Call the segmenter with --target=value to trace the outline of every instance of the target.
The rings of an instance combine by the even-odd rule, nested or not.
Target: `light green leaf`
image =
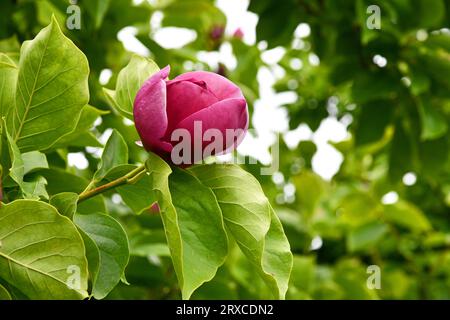
[[[163,9],[164,17],[162,22],[164,26],[172,26],[195,29],[196,30],[205,33],[211,32],[214,27],[222,27],[226,25],[226,18],[223,12],[211,3],[207,1],[197,0],[186,0],[182,1],[175,1],[171,2]]]
[[[314,213],[320,201],[323,196],[325,191],[326,185],[322,178],[313,172],[304,170],[298,175],[293,178],[294,185],[296,186],[296,194],[298,201],[300,204],[300,209],[310,216]]]
[[[85,249],[81,237],[76,228],[69,219],[58,214],[55,208],[42,202],[27,200],[17,200],[0,208],[0,277],[17,288],[32,299],[79,299],[87,297],[87,263],[84,253]]]
[[[439,113],[437,109],[432,105],[429,99],[421,99],[418,105],[419,113],[421,121],[422,132],[421,133],[421,140],[430,140],[438,138],[446,133],[448,128],[448,122],[443,115]]]
[[[84,147],[86,146],[99,147],[103,146],[89,130],[93,127],[94,123],[100,116],[109,113],[104,111],[97,109],[89,105],[83,107],[81,115],[76,127],[74,131],[60,138],[52,147],[52,149],[60,148],[70,146]]]
[[[98,29],[102,24],[105,15],[110,5],[111,0],[90,0],[85,3],[86,8],[89,13],[94,19],[95,24],[95,28]]]
[[[152,60],[135,55],[133,55],[128,65],[120,71],[117,80],[115,92],[105,89],[104,92],[112,107],[116,108],[118,112],[129,119],[133,119],[133,108],[135,96],[142,85],[150,76],[159,71],[159,67]]]
[[[6,288],[0,284],[0,301],[7,300],[12,300],[12,298],[10,294]]]
[[[41,176],[34,177],[34,179],[30,181],[24,181],[24,177],[26,173],[42,166],[49,165],[45,162],[44,164],[45,155],[42,159],[41,154],[33,153],[28,154],[26,158],[29,164],[25,165],[24,159],[17,146],[7,131],[6,129],[5,132],[8,143],[9,155],[11,163],[11,167],[9,173],[10,177],[19,185],[24,198],[29,199],[37,200],[41,197],[48,199],[48,195],[45,187],[47,183],[46,179]]]
[[[87,60],[83,53],[67,38],[63,34],[55,19],[53,17],[51,24],[40,31],[34,40],[24,42],[21,49],[16,95],[16,106],[14,112],[9,112],[8,124],[11,135],[19,148],[23,152],[46,149],[53,145],[60,137],[74,130],[79,119],[82,107],[87,104],[89,99],[88,82],[89,69]]]
[[[44,169],[38,172],[39,174],[45,177],[48,183],[47,188],[49,195],[55,195],[64,192],[71,192],[79,194],[87,187],[89,181],[83,177],[72,174],[62,169],[54,168],[49,169]],[[101,194],[78,204],[77,212],[81,213],[106,212],[106,209],[104,199]]]
[[[129,260],[129,250],[128,239],[124,229],[116,220],[109,216],[104,214],[95,213],[86,215],[80,214],[74,214],[74,223],[94,242],[98,249],[99,255],[98,272],[92,275],[93,279],[93,284],[92,295],[97,299],[102,299],[107,296],[110,291],[119,283]]]
[[[18,69],[14,61],[5,54],[0,53],[0,119],[5,116],[7,116],[10,110],[13,110],[15,103],[15,91],[16,83],[17,79]]]
[[[45,154],[41,153],[37,151],[31,151],[33,152],[29,152],[22,154],[22,159],[24,163],[24,173],[25,175],[35,170],[39,169],[48,168],[48,163]]]
[[[50,204],[56,208],[60,214],[72,219],[77,209],[78,195],[77,193],[69,192],[65,192],[54,195],[50,199]]]
[[[292,256],[289,243],[285,235],[280,221],[271,207],[258,182],[251,174],[234,165],[204,165],[195,166],[190,169],[199,179],[203,184],[211,188],[216,196],[221,209],[226,226],[238,244],[242,251],[257,269],[262,278],[274,294],[275,298],[284,299],[288,285],[289,277],[292,267]]]
[[[164,161],[154,154],[150,154],[147,164],[158,201],[172,259],[182,293],[183,299],[189,299],[192,294],[199,286],[213,278],[219,268],[224,262],[228,252],[228,243],[220,209],[212,191],[199,182],[196,178],[186,171],[177,168],[172,174],[171,168]]]
[[[116,189],[125,204],[136,214],[140,214],[149,209],[150,209],[153,204],[156,200],[151,184],[151,180],[149,176],[145,175],[136,182],[137,183],[124,185],[117,188]],[[104,180],[112,181],[128,173],[137,168],[136,166],[132,165],[122,165],[116,167],[108,173]]]
[[[28,181],[24,181],[21,188],[25,199],[29,199],[38,200],[41,198],[48,199],[48,194],[46,190],[47,181],[44,177],[40,176],[35,176],[32,180]]]
[[[427,218],[420,209],[412,204],[405,201],[398,201],[397,203],[390,205],[385,205],[385,217],[390,221],[398,225],[406,228],[413,231],[418,232],[427,231],[432,228],[430,223]]]
[[[348,235],[347,242],[347,246],[350,251],[353,252],[360,250],[365,250],[376,244],[385,235],[388,230],[388,226],[386,224],[378,222],[370,222],[354,229],[350,231]]]
[[[100,164],[98,169],[94,176],[94,180],[98,181],[102,180],[108,173],[112,169],[120,165],[128,164],[128,147],[125,141],[121,135],[118,131],[114,129],[110,137],[107,142],[103,152]]]

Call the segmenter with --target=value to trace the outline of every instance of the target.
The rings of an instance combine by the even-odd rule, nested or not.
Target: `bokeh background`
[[[88,57],[91,70],[90,81],[91,105],[109,112],[98,116],[90,136],[64,153],[56,151],[47,156],[51,164],[68,170],[72,175],[51,173],[46,179],[77,183],[97,167],[102,145],[115,127],[130,141],[139,140],[133,125],[109,109],[101,87],[114,88],[117,75],[134,53],[152,58],[161,67],[171,64],[172,76],[191,70],[209,70],[226,76],[241,87],[248,101],[252,119],[252,130],[237,152],[258,162],[244,166],[257,177],[283,223],[295,257],[288,299],[450,299],[450,162],[449,158],[450,80],[450,0],[281,0],[71,0],[1,0],[0,5],[0,52],[18,53],[20,43],[35,36],[39,30],[48,24],[53,13],[63,27],[76,6],[80,9],[81,29],[63,30]],[[126,275],[130,285],[122,284],[110,294],[109,299],[176,299],[180,296],[158,213],[146,210],[138,216],[124,202],[124,196],[130,202],[131,195],[110,193],[106,198],[110,213],[119,218],[130,236],[132,257]],[[257,299],[270,297],[270,292],[236,249],[213,280],[200,288],[192,297],[199,299]],[[279,140],[279,170],[271,176],[260,175],[260,169],[273,161],[269,148]],[[378,5],[382,28],[373,30],[367,27],[369,5]],[[380,267],[381,289],[367,287],[368,266]],[[139,162],[146,158],[140,147],[131,144],[131,161]],[[137,211],[140,207],[139,196],[134,199]],[[57,185],[49,194],[60,192]]]

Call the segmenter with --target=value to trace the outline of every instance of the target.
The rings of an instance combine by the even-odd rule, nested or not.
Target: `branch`
[[[145,165],[142,165],[127,174],[117,179],[96,188],[91,190],[86,190],[82,192],[79,196],[78,203],[80,203],[93,197],[97,195],[126,184],[134,184],[147,173],[146,170]]]

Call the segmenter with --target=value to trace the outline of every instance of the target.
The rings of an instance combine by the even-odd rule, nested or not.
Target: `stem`
[[[80,203],[97,195],[107,191],[123,185],[136,183],[138,180],[146,174],[146,170],[145,165],[142,165],[127,174],[117,179],[96,188],[91,190],[88,189],[82,192],[79,196],[78,203]]]

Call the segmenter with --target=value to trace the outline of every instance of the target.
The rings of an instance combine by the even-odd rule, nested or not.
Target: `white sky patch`
[[[153,38],[158,44],[164,48],[169,49],[177,49],[181,48],[189,43],[197,39],[197,34],[195,30],[185,28],[173,27],[165,27],[157,30],[153,33]]]
[[[119,194],[115,193],[116,194],[113,194],[111,199],[113,203],[117,205],[121,203],[122,203],[122,198]]]
[[[261,59],[266,63],[272,65],[278,63],[283,57],[286,52],[286,49],[282,47],[277,47],[272,49],[265,51],[261,54]]]
[[[113,74],[111,69],[103,69],[100,74],[99,77],[99,83],[104,86],[105,85],[108,83],[111,78]]]
[[[289,131],[284,134],[284,140],[287,146],[291,149],[293,149],[297,147],[301,141],[307,141],[312,140],[313,134],[312,130],[311,130],[307,124],[300,124],[296,129]]]
[[[323,241],[321,237],[320,236],[316,236],[312,239],[310,247],[311,252],[312,251],[319,250],[322,246],[323,245]]]
[[[102,117],[97,117],[97,118],[94,122],[93,127],[96,127],[102,124],[103,120],[102,121]]]
[[[306,23],[300,23],[297,27],[294,32],[294,36],[298,38],[305,38],[309,36],[311,32],[310,26]]]
[[[403,183],[407,186],[411,186],[415,184],[417,180],[417,176],[412,172],[409,172],[405,174],[402,179]]]
[[[275,172],[272,176],[272,180],[276,185],[280,185],[284,183],[284,177],[283,173],[279,172]]]
[[[127,118],[123,118],[122,122],[123,122],[124,125],[129,126],[133,126],[134,124],[135,123],[131,120]]]
[[[383,68],[387,65],[387,60],[386,58],[378,54],[374,56],[372,60],[374,61],[372,62],[378,66],[378,67]]]
[[[120,30],[117,35],[118,40],[121,41],[127,51],[133,52],[139,55],[147,57],[150,55],[150,51],[138,40],[134,37],[138,34],[138,30],[134,27],[129,26]]]
[[[383,196],[381,200],[383,204],[387,205],[391,204],[395,204],[398,200],[399,198],[398,193],[394,191],[390,191],[384,195]]]
[[[108,140],[110,137],[113,131],[111,128],[109,128],[105,130],[98,140],[103,144],[105,145]]]
[[[243,32],[244,36],[243,38],[243,42],[250,45],[255,44],[256,40],[256,26],[258,19],[257,15],[247,10],[249,4],[249,0],[216,0],[216,6],[222,10],[227,17],[227,25],[225,31],[226,35],[232,35],[236,29],[240,28]]]
[[[67,157],[68,159],[68,165],[72,167],[76,167],[78,169],[83,170],[89,167],[89,163],[85,156],[82,152],[77,152],[79,153],[69,153]]]
[[[318,56],[316,54],[312,53],[310,53],[308,57],[308,59],[309,63],[313,66],[318,66],[320,64],[320,60]]]

